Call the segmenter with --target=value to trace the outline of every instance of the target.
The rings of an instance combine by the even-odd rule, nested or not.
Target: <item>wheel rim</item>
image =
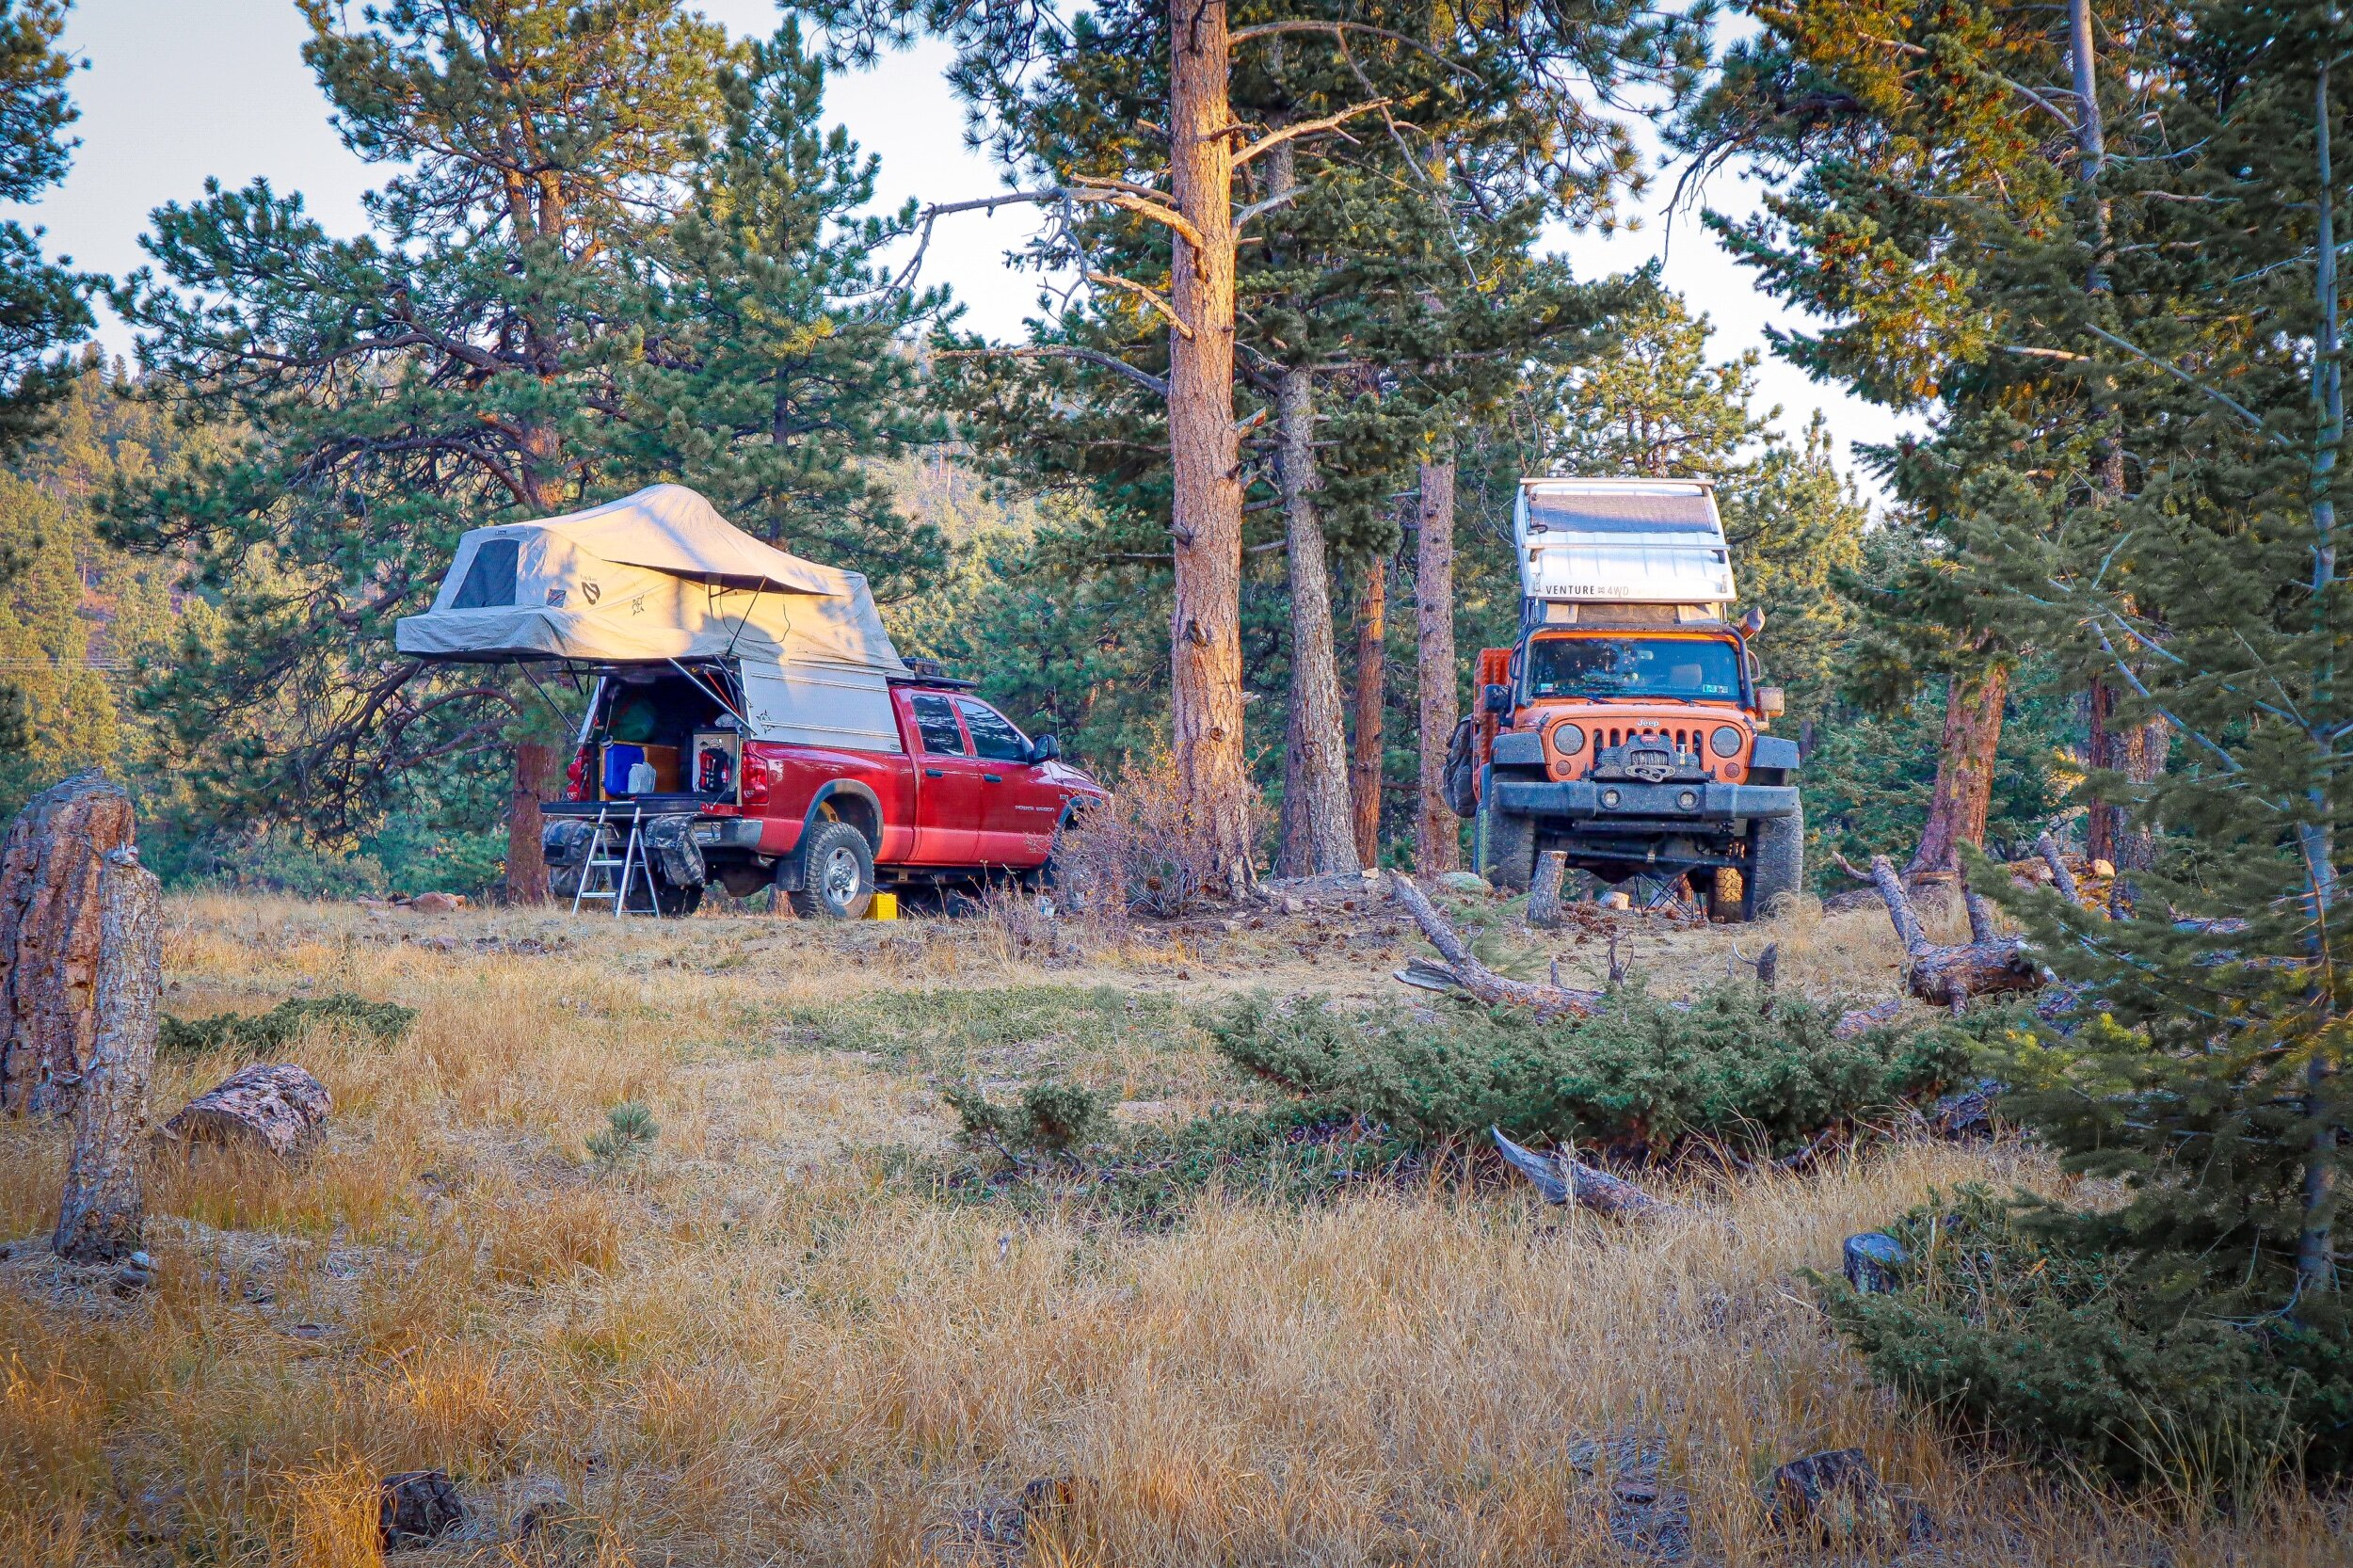
[[[853,850],[840,847],[828,856],[824,873],[823,884],[829,902],[845,906],[857,893],[860,878],[858,861]]]

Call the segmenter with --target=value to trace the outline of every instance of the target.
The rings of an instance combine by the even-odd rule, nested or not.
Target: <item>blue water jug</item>
[[[604,792],[609,796],[628,795],[631,767],[647,760],[643,745],[615,743],[607,744],[604,754]]]

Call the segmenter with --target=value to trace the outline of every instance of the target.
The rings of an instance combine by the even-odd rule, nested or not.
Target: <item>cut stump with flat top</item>
[[[1531,927],[1542,930],[1558,927],[1561,923],[1562,893],[1566,873],[1565,852],[1555,850],[1543,852],[1540,856],[1527,908],[1527,920]]]
[[[101,953],[94,992],[99,1027],[73,1101],[73,1136],[53,1249],[70,1263],[115,1263],[140,1253],[145,1203],[140,1164],[149,1129],[149,1084],[157,1041],[157,1001],[160,985],[160,883],[137,862],[136,850],[125,846],[106,855],[100,880]]]
[[[94,772],[71,776],[33,797],[11,825],[0,852],[0,1111],[17,1114],[70,1112],[98,1033],[97,986],[102,947],[100,881],[105,856],[134,843],[135,818],[126,791]]]
[[[264,1152],[289,1160],[308,1154],[318,1143],[332,1104],[328,1091],[312,1074],[295,1064],[261,1064],[248,1067],[189,1103],[165,1125],[160,1136],[188,1144],[208,1144]]]

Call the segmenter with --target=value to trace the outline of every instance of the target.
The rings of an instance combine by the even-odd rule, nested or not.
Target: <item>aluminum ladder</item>
[[[646,881],[649,904],[655,900],[650,870],[647,863],[640,828],[642,812],[632,804],[622,856],[616,858],[602,851],[607,841],[605,828],[619,825],[610,813],[609,804],[601,808],[595,821],[598,830],[584,862],[570,911],[576,915],[584,902],[612,899],[616,920],[626,912],[626,897],[634,880],[642,873]],[[591,874],[602,872],[606,887],[598,890],[590,890]]]

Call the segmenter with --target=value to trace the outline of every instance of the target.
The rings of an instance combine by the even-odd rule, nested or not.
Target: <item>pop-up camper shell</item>
[[[485,527],[465,533],[431,610],[397,622],[398,651],[440,663],[566,663],[576,666],[692,669],[717,664],[738,680],[748,738],[891,753],[903,750],[887,684],[912,673],[895,652],[862,575],[811,563],[767,545],[725,520],[696,491],[660,484],[606,504],[551,519]]]

